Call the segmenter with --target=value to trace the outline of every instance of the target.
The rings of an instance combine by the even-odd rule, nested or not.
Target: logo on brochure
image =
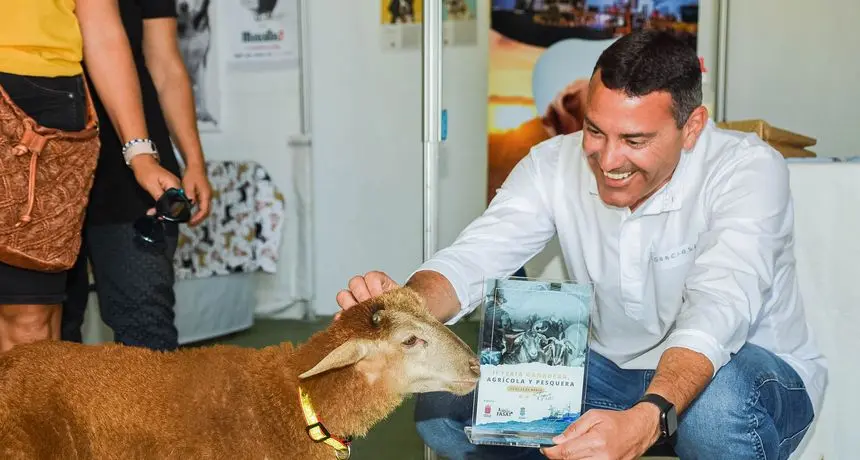
[[[492,411],[491,405],[489,403],[485,405],[484,412],[484,416],[490,416]]]
[[[526,411],[525,407],[521,407],[520,410],[520,417],[525,417],[526,413]]]

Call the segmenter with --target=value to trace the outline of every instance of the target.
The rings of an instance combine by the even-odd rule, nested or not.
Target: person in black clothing
[[[81,59],[89,73],[88,93],[100,93],[107,109],[100,113],[102,129],[116,130],[123,142],[149,138],[142,107],[139,86],[129,45],[119,14],[117,0],[28,1],[6,2],[0,8],[0,83],[10,100],[6,103],[15,105],[41,126],[75,132],[87,124],[87,99]],[[61,336],[61,305],[66,298],[68,271],[46,272],[24,268],[0,262],[0,353],[16,346],[42,340],[58,340]],[[129,147],[125,152],[135,179],[154,196],[161,196],[168,188],[180,186],[180,180],[153,160],[149,146],[142,142]],[[39,178],[44,159],[31,168]],[[52,212],[37,202],[33,203],[39,213]],[[14,159],[29,162],[38,156],[29,156]],[[10,178],[8,168],[2,168],[5,182]],[[0,135],[0,142],[11,141],[5,133]],[[5,238],[16,236],[3,229]]]
[[[178,237],[178,224],[165,223],[166,246],[156,251],[136,241],[134,222],[153,208],[155,202],[136,182],[132,170],[127,167],[120,152],[123,146],[112,129],[101,129],[100,134],[102,146],[85,222],[83,243],[77,264],[69,276],[67,297],[62,316],[62,339],[79,342],[89,293],[88,260],[92,266],[102,319],[113,330],[117,343],[160,350],[171,350],[178,347],[178,335],[174,322],[174,282],[173,259]],[[131,46],[139,77],[147,126],[158,151],[161,165],[179,177],[180,170],[171,139],[183,157],[185,165],[182,186],[189,199],[198,206],[189,224],[196,225],[208,215],[211,192],[197,129],[194,102],[191,85],[178,48],[176,0],[119,0],[120,12]],[[106,119],[101,101],[95,97],[96,112]]]

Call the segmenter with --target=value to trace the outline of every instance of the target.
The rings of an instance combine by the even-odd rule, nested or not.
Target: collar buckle
[[[318,422],[305,426],[305,430],[314,443],[319,443],[324,442],[331,438],[331,435],[322,423]],[[321,436],[316,436],[313,430],[318,430],[317,434],[321,434]]]

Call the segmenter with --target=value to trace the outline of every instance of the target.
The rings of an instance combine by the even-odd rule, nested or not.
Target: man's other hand
[[[553,439],[555,446],[541,449],[541,453],[551,460],[609,459],[620,460],[636,460],[656,442],[659,436],[659,409],[652,404],[644,403],[624,411],[592,409],[586,412],[560,435]]]

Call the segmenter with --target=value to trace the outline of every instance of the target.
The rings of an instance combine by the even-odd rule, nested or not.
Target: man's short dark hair
[[[602,84],[611,90],[623,90],[628,96],[641,97],[656,91],[665,91],[671,95],[673,103],[673,114],[678,128],[683,127],[690,115],[702,102],[702,82],[701,67],[695,49],[685,42],[670,33],[651,30],[641,30],[626,35],[617,40],[602,53],[593,71],[600,70]]]

